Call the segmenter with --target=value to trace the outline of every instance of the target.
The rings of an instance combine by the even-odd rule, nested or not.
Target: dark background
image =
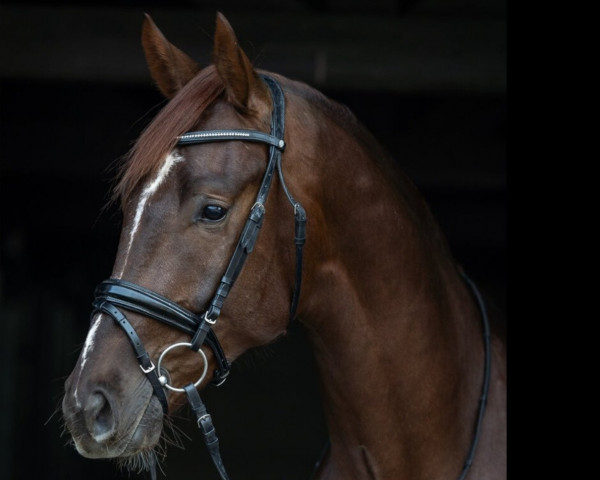
[[[120,226],[119,211],[105,207],[116,162],[164,102],[151,85],[139,40],[142,12],[147,11],[171,41],[203,63],[209,61],[216,9],[222,11],[231,22],[245,51],[256,65],[312,84],[334,99],[347,104],[392,153],[422,191],[447,234],[456,257],[500,309],[506,310],[506,11],[505,0],[326,0],[200,1],[2,2],[0,9],[0,241],[0,349],[1,367],[0,478],[139,478],[117,470],[110,462],[81,459],[69,444],[58,412],[64,380],[75,363],[87,330],[93,286],[110,274]],[[204,395],[220,436],[224,460],[232,479],[308,479],[326,437],[312,358],[301,328],[293,327],[287,339],[239,359],[227,384]],[[183,412],[176,423],[189,437],[185,451],[171,447],[164,468],[169,478],[217,478],[191,421]]]

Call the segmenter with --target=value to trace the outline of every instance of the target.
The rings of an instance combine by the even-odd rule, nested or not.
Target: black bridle
[[[281,164],[282,154],[285,147],[284,137],[285,123],[285,99],[280,85],[269,76],[262,76],[270,91],[273,105],[270,134],[253,130],[220,130],[189,132],[178,137],[177,146],[233,140],[266,143],[269,147],[269,160],[256,199],[225,272],[207,309],[198,314],[189,311],[161,295],[133,283],[113,278],[104,281],[96,288],[92,315],[103,313],[109,315],[123,330],[129,339],[142,370],[150,382],[165,414],[169,413],[165,389],[185,393],[195,414],[214,462],[223,480],[228,479],[220,457],[218,442],[211,419],[196,389],[206,375],[207,359],[201,349],[201,345],[207,345],[213,352],[217,365],[212,382],[220,386],[229,374],[231,366],[212,328],[219,317],[225,300],[239,275],[248,256],[252,252],[264,219],[265,205],[276,169],[285,194],[294,210],[295,226],[296,264],[295,286],[292,296],[289,320],[294,318],[298,303],[302,276],[302,252],[306,237],[306,214],[304,208],[290,194],[285,183]],[[145,349],[141,340],[121,309],[141,314],[162,322],[191,336],[190,342],[177,343],[164,350],[155,365]],[[169,384],[168,373],[161,368],[162,359],[171,349],[184,346],[198,352],[204,360],[204,370],[199,380],[180,389]]]
[[[295,223],[296,269],[295,285],[292,297],[289,321],[293,320],[298,304],[302,275],[302,252],[306,237],[306,214],[304,208],[291,195],[284,180],[281,162],[284,147],[285,101],[282,89],[273,78],[261,74],[270,91],[273,103],[270,134],[252,130],[220,130],[189,132],[178,137],[177,145],[182,146],[203,143],[237,140],[269,144],[269,160],[255,201],[226,270],[207,309],[198,314],[189,311],[161,295],[138,285],[119,279],[108,279],[99,284],[96,289],[92,315],[105,312],[123,329],[130,341],[142,370],[149,380],[165,414],[169,413],[165,389],[185,393],[194,412],[212,458],[222,480],[229,480],[220,456],[218,443],[211,417],[201,399],[196,388],[205,377],[208,361],[200,347],[205,344],[213,351],[217,366],[213,374],[212,384],[221,385],[229,374],[231,366],[212,328],[219,316],[225,300],[241,271],[248,256],[252,252],[264,219],[265,205],[276,169],[286,197],[294,209]],[[135,312],[162,322],[191,336],[190,342],[176,343],[166,348],[161,354],[155,366],[135,330],[120,309]],[[464,280],[478,305],[482,318],[485,353],[483,384],[474,436],[459,478],[463,480],[470,469],[479,439],[488,396],[491,368],[490,330],[485,305],[475,284],[461,271]],[[187,347],[201,355],[204,362],[204,371],[196,382],[177,388],[169,384],[168,372],[162,370],[161,361],[172,348]],[[155,477],[154,468],[151,473]]]

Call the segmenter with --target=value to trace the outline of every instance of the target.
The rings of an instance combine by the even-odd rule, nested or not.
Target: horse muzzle
[[[71,436],[77,452],[86,458],[105,458],[126,457],[154,447],[158,442],[162,429],[163,412],[160,403],[156,398],[147,382],[132,395],[127,395],[128,402],[123,401],[124,396],[103,385],[99,384],[85,388],[75,384],[68,378],[62,406],[65,425]]]

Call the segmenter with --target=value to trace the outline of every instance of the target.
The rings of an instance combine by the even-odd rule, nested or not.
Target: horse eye
[[[201,216],[201,220],[210,221],[214,222],[220,220],[225,216],[227,212],[227,208],[217,205],[208,205],[203,208]]]

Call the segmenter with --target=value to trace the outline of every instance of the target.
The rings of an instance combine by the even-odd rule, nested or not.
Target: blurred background
[[[117,208],[105,208],[116,163],[164,103],[150,81],[140,43],[143,12],[148,12],[170,41],[202,63],[209,63],[216,10],[222,11],[234,27],[242,47],[256,66],[310,83],[335,100],[345,103],[388,149],[421,190],[446,233],[456,257],[499,309],[506,312],[506,0],[339,0],[39,1],[1,1],[0,6],[0,353],[3,380],[0,389],[0,478],[96,479],[145,478],[117,470],[111,462],[82,459],[68,443],[58,411],[64,382],[75,362],[86,335],[93,287],[110,274],[121,223]],[[301,328],[295,327],[284,341],[241,357],[227,383],[219,389],[211,388],[204,395],[220,437],[224,461],[232,479],[308,479],[326,438],[312,356]],[[191,418],[182,413],[176,422],[182,432],[185,451],[171,446],[163,469],[168,478],[217,478]]]

